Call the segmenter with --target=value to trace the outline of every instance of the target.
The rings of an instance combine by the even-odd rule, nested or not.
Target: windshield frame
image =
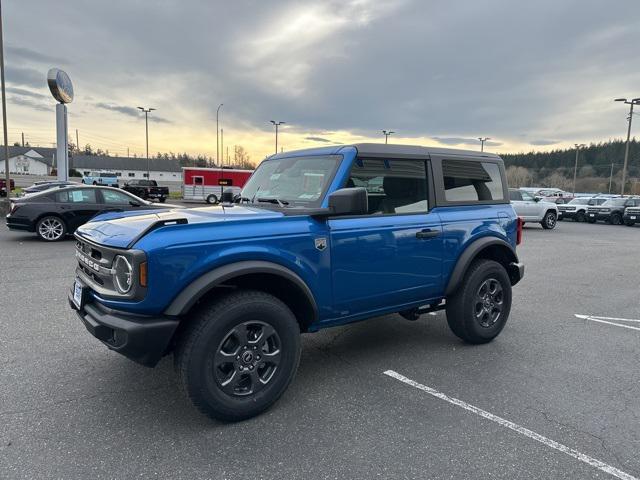
[[[290,209],[301,208],[319,208],[323,203],[329,189],[335,179],[336,174],[344,159],[344,154],[316,154],[312,155],[295,155],[265,159],[255,170],[242,189],[239,202],[242,204],[247,203],[253,206],[281,209],[282,208]],[[260,170],[268,166],[273,162],[279,162],[297,160],[307,160],[305,159],[334,160],[333,166],[326,171],[326,179],[317,198],[308,201],[298,198],[282,197],[271,194],[266,190],[264,191],[260,190],[259,185],[257,190],[250,193],[246,191],[247,187],[251,185],[252,180],[260,174]],[[266,199],[278,199],[283,205],[266,201]]]

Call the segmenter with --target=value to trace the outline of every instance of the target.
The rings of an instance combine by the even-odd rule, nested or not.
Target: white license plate
[[[592,213],[588,215],[590,215],[590,217],[594,217],[596,215]]]
[[[83,290],[83,288],[79,281],[78,282],[77,278],[74,284],[73,300],[76,305],[78,308],[82,308]]]
[[[630,216],[630,219],[635,220],[636,220],[636,216]]]

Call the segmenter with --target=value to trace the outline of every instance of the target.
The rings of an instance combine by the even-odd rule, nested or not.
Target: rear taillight
[[[522,241],[523,229],[523,223],[524,223],[521,217],[517,217],[517,224],[516,241],[516,245],[520,245]]]

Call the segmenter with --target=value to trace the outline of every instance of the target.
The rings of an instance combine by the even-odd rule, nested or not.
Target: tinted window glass
[[[127,204],[134,199],[121,192],[108,190],[102,190],[102,194],[105,204]]]
[[[411,213],[428,212],[428,206],[426,170],[425,161],[389,159],[357,159],[351,170],[350,179],[345,187],[364,187],[368,192],[369,214]]]
[[[493,163],[461,160],[443,160],[442,163],[445,191],[445,200],[452,202],[458,202],[504,200],[504,195],[500,171],[498,165]]]
[[[65,203],[96,203],[96,191],[93,189],[80,189],[76,190],[69,190],[56,193],[56,198],[58,202]]]
[[[521,201],[522,199],[522,195],[519,191],[515,190],[510,190],[509,192],[511,201]]]

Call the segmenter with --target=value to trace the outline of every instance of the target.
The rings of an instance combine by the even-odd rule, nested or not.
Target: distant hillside
[[[501,154],[507,168],[510,186],[528,186],[533,185],[569,189],[573,188],[573,177],[576,149],[559,149],[547,152],[535,152],[511,154]],[[620,188],[621,172],[624,159],[625,142],[621,140],[615,140],[610,142],[594,143],[580,150],[578,165],[578,179],[576,183],[576,191],[605,192],[609,190],[609,183],[611,179],[611,192],[618,192]],[[640,193],[640,143],[634,139],[630,145],[626,192],[630,193],[635,189],[636,193]]]

